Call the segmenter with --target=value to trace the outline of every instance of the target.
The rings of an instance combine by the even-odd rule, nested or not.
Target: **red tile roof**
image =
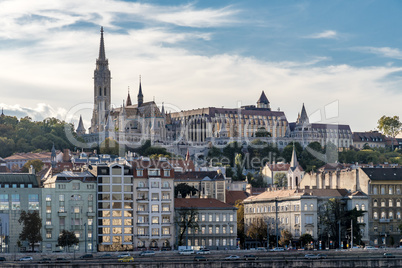
[[[235,205],[236,201],[238,200],[242,200],[246,199],[249,195],[246,191],[232,191],[226,190],[226,203],[231,205]]]

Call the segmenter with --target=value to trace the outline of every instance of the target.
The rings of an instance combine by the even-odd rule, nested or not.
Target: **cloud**
[[[26,116],[30,117],[33,121],[41,121],[46,118],[52,117],[59,118],[59,119],[64,117],[66,113],[65,109],[60,107],[56,109],[50,105],[45,103],[38,103],[35,108],[29,107],[24,107],[18,104],[12,105],[1,103],[0,106],[3,110],[4,114],[10,116],[15,116],[18,118],[26,117]]]
[[[384,57],[396,59],[402,59],[402,51],[396,48],[386,47],[356,47],[351,49],[351,50],[356,51],[378,55]]]
[[[318,33],[306,36],[305,38],[318,39],[337,39],[339,36],[337,32],[332,30],[327,30],[320,33]]]

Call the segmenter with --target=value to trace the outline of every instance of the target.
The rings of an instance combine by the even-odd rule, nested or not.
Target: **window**
[[[39,210],[39,195],[37,194],[29,194],[28,197],[28,210]]]
[[[396,214],[396,217],[397,219],[401,219],[401,212],[398,211]]]
[[[373,218],[376,219],[378,219],[378,213],[375,211],[373,214]]]
[[[152,235],[154,236],[158,236],[159,234],[159,228],[152,228]]]
[[[139,181],[141,182],[138,182],[138,188],[144,188],[145,187],[145,183],[143,181]]]
[[[381,219],[385,219],[386,217],[386,213],[385,212],[381,212]]]
[[[373,189],[373,194],[376,195],[378,194],[378,190],[377,186],[374,186]]]
[[[399,207],[401,207],[401,201],[398,199],[396,202],[396,206]]]
[[[20,210],[20,198],[19,194],[13,194],[11,195],[12,199],[12,210]]]
[[[373,206],[376,207],[378,206],[378,203],[376,199],[373,201]]]
[[[226,226],[222,226],[222,233],[225,234],[226,234],[227,230],[227,227]]]
[[[46,195],[46,201],[51,201],[52,200],[51,195]]]
[[[234,216],[235,215],[231,214],[229,216],[229,221],[232,222],[233,222],[234,218]]]
[[[385,207],[385,200],[383,198],[381,201],[381,207]]]
[[[163,184],[163,188],[168,189],[170,188],[170,186],[169,182],[166,182],[166,180]]]
[[[361,207],[361,210],[365,211],[365,206],[364,203]]]
[[[137,173],[137,177],[142,177],[143,175],[143,170],[139,169],[135,172]],[[143,186],[138,186],[141,187],[145,187]]]
[[[163,235],[170,235],[170,228],[168,227],[163,227],[162,231],[163,233]]]
[[[47,239],[51,239],[52,237],[52,230],[46,230],[46,237]]]
[[[313,222],[313,216],[311,215],[306,215],[306,224],[312,224]]]
[[[308,208],[306,203],[304,206],[304,211],[307,211]]]
[[[390,196],[391,195],[393,194],[393,187],[391,186],[390,185],[388,191]]]
[[[94,189],[94,184],[88,184],[87,187],[87,189]]]
[[[225,222],[226,222],[227,218],[226,214],[223,214],[222,217],[222,221]]]
[[[310,210],[313,211],[314,207],[314,205],[312,204],[310,204]]]
[[[80,190],[80,183],[73,183],[72,189],[75,190]]]
[[[151,210],[153,212],[159,212],[159,205],[152,205]]]
[[[218,226],[216,226],[215,230],[215,234],[219,234],[220,227]]]
[[[64,201],[64,195],[59,195],[59,201]]]
[[[214,227],[210,226],[208,228],[208,233],[211,234],[213,233],[213,228]]]
[[[154,181],[152,182],[151,183],[151,187],[154,188],[159,188],[159,182]]]
[[[159,224],[159,217],[157,216],[153,216],[152,219],[152,224]]]
[[[219,222],[220,219],[219,214],[216,214],[215,219],[216,222]]]
[[[388,206],[391,207],[393,206],[393,202],[392,199],[389,199],[389,203]]]
[[[205,226],[202,226],[201,229],[201,233],[204,234],[205,234],[205,230],[206,232],[205,228],[206,230]]]
[[[164,177],[170,177],[170,170],[164,170]]]
[[[162,205],[162,211],[169,212],[170,211],[170,207],[167,203],[167,205]]]
[[[8,194],[0,194],[0,210],[9,210],[9,199]]]
[[[393,212],[391,210],[389,213],[389,219],[393,219]]]
[[[152,193],[152,199],[150,200],[154,201],[158,201],[159,199],[159,194],[157,193]]]
[[[295,224],[299,224],[299,215],[295,215]]]
[[[232,226],[230,226],[230,234],[233,234],[234,232],[234,227]]]
[[[205,214],[201,214],[201,221],[205,221]]]
[[[212,214],[209,214],[208,216],[209,222],[212,222]]]
[[[151,176],[160,176],[160,170],[158,169],[148,169],[148,175]]]
[[[384,195],[385,195],[385,186],[381,186],[381,194]]]

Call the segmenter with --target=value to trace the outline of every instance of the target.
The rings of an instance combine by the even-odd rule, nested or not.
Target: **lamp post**
[[[278,201],[276,197],[275,200],[275,214],[276,220],[275,218],[276,228],[276,248],[278,248]]]

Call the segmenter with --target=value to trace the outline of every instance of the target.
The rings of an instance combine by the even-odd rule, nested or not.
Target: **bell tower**
[[[108,64],[108,60],[105,55],[105,50],[103,32],[103,27],[101,27],[101,33],[99,53],[98,59],[96,61],[96,67],[94,71],[94,103],[93,114],[92,118],[91,123],[90,133],[96,133],[104,131],[107,116],[111,108],[111,73]]]

